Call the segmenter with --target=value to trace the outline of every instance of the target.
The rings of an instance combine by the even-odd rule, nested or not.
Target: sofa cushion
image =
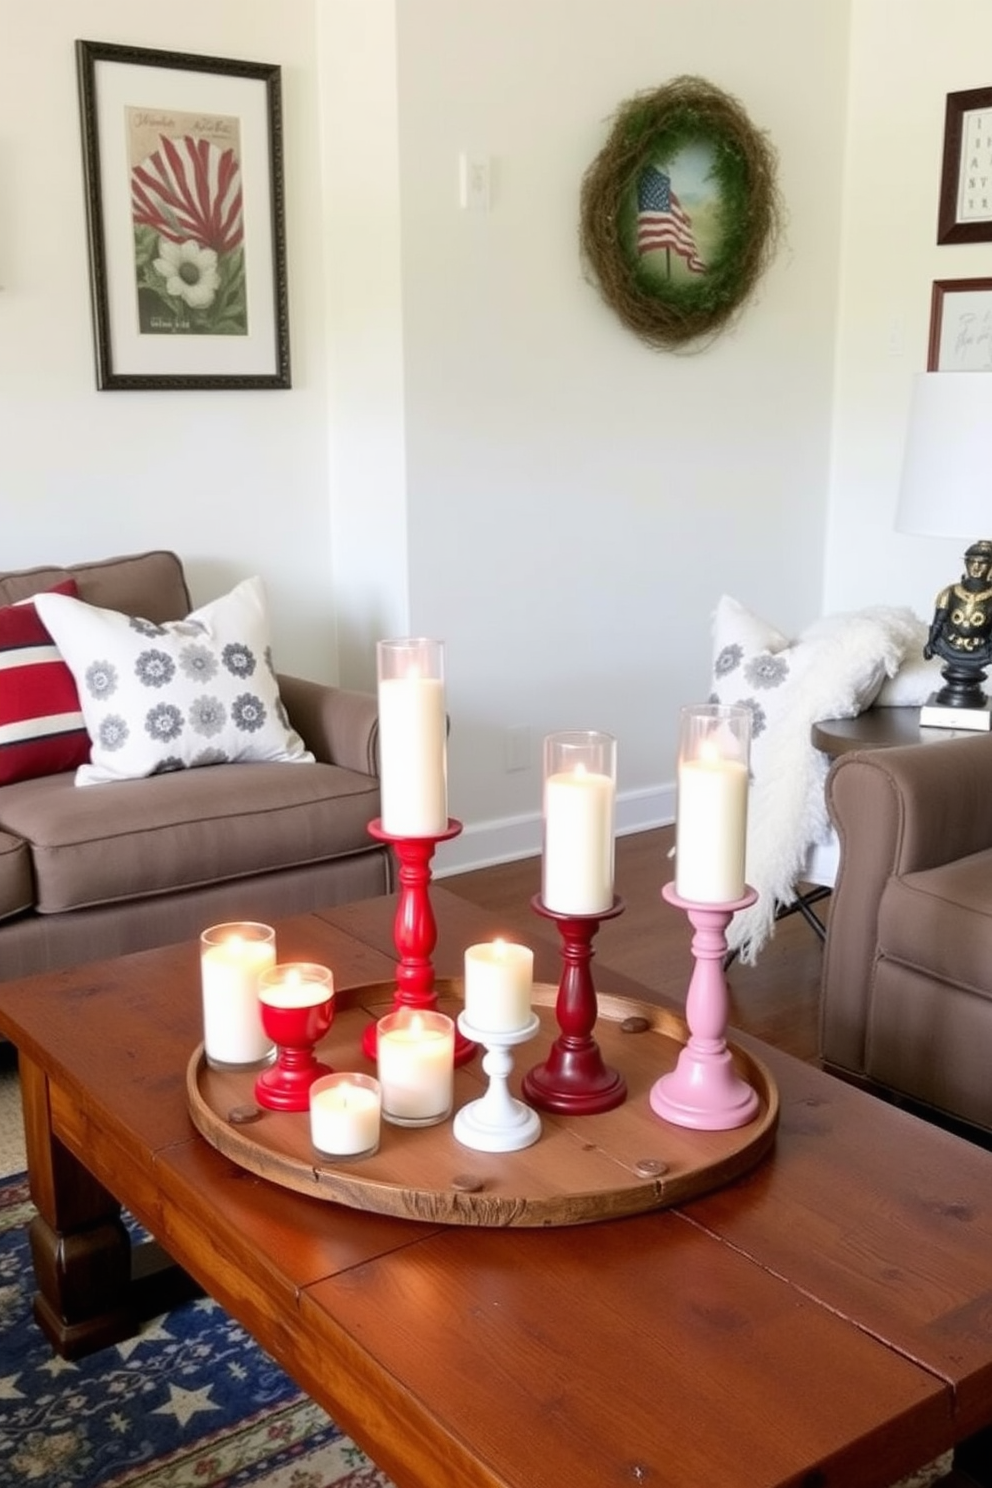
[[[75,790],[71,773],[15,783],[0,792],[0,828],[29,843],[39,912],[50,913],[165,894],[289,867],[304,866],[370,850],[367,825],[379,812],[378,781],[331,764],[222,764],[209,769],[172,772],[139,781],[122,781],[98,790]]]
[[[74,679],[30,599],[0,608],[0,786],[22,779],[73,769],[88,760],[90,747]],[[69,579],[57,587],[57,592],[75,595],[76,583]]]
[[[992,850],[983,850],[935,867],[889,878],[880,902],[878,921],[878,951],[883,957],[923,969],[929,977],[973,990],[992,1000],[992,988],[988,952],[992,939]]]
[[[91,743],[91,762],[76,770],[77,785],[134,779],[177,769],[239,761],[313,762],[300,737],[289,725],[272,664],[263,582],[255,576],[181,620],[157,624],[52,593],[38,595],[34,603],[74,674]]]
[[[23,840],[0,830],[0,920],[16,915],[32,907],[34,894],[30,850]]]
[[[127,613],[140,613],[153,622],[180,619],[188,613],[192,604],[181,561],[176,553],[166,550],[151,551],[62,567],[49,565],[20,570],[0,572],[0,604],[10,604],[34,595],[69,579],[74,580],[80,598],[90,604]]]

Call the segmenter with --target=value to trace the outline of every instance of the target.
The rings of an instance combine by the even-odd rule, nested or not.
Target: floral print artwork
[[[154,335],[248,335],[242,176],[240,162],[240,123],[235,117],[185,114],[170,110],[127,108],[131,198],[139,333]]]

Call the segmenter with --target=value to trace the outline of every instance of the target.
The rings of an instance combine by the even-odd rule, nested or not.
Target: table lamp
[[[992,728],[992,709],[982,684],[992,659],[992,541],[980,535],[992,529],[992,374],[954,372],[917,374],[914,383],[896,518],[896,530],[910,533],[971,539],[964,555],[964,572],[937,594],[931,627],[924,650],[924,657],[940,656],[944,685],[921,707],[920,726],[986,731]]]

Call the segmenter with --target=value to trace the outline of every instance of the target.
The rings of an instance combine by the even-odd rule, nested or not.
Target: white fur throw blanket
[[[909,609],[879,606],[817,620],[793,642],[725,595],[714,614],[714,664],[712,702],[747,704],[752,710],[751,788],[749,793],[746,877],[759,896],[754,906],[736,915],[728,929],[728,944],[750,965],[774,931],[776,910],[793,903],[811,846],[829,839],[831,829],[823,792],[830,760],[810,743],[811,726],[821,719],[855,716],[872,704],[886,678],[894,677],[905,658],[921,653],[928,626]]]

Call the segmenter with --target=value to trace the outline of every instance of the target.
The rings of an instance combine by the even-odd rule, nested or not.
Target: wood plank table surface
[[[742,1488],[882,1488],[992,1423],[992,1156],[743,1035],[733,1035],[772,1070],[782,1107],[774,1151],[742,1179],[677,1207],[607,1222],[542,1229],[455,1227],[395,1218],[329,1204],[269,1183],[227,1160],[191,1127],[185,1083],[188,1060],[202,1037],[198,945],[186,944],[0,986],[0,1030],[19,1048],[32,1190],[39,1213],[31,1231],[40,1321],[59,1350],[76,1355],[124,1334],[159,1295],[142,1274],[132,1283],[130,1242],[117,1207],[123,1202],[194,1279],[236,1317],[402,1488]],[[394,900],[382,899],[279,922],[279,958],[324,961],[342,989],[391,976]],[[557,947],[524,907],[514,927],[434,886],[438,976],[458,976],[465,946],[503,930],[535,945],[539,979],[558,981]],[[644,990],[594,964],[597,987],[623,996]]]

